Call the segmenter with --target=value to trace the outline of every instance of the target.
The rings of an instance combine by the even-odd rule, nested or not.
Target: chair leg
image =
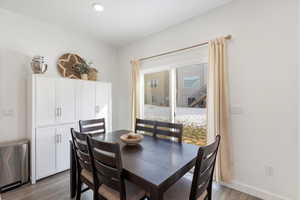
[[[212,200],[212,182],[210,182],[207,189],[207,200]]]
[[[81,182],[80,178],[78,178],[77,187],[76,196],[76,200],[80,200],[81,198],[81,194],[82,184],[82,180]]]
[[[99,196],[98,195],[97,190],[93,190],[93,200],[99,200]]]

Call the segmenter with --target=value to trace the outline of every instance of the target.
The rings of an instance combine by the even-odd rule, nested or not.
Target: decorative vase
[[[91,80],[96,81],[97,79],[97,75],[98,71],[94,68],[90,68],[89,71],[88,75],[88,79]]]
[[[42,74],[46,72],[47,70],[47,65],[44,57],[42,56],[34,56],[31,63],[31,66],[33,73],[38,74]]]
[[[84,80],[88,80],[88,74],[81,74],[81,79]]]

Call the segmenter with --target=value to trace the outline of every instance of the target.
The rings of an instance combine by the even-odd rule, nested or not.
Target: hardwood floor
[[[2,194],[2,200],[70,200],[69,193],[69,175],[68,171],[63,173],[59,174],[40,181],[36,185],[32,185],[28,184],[12,191],[8,192]],[[218,185],[214,185],[214,192],[213,199],[216,200],[259,200],[259,199],[237,191]],[[92,194],[90,191],[83,194],[81,200],[92,200]]]

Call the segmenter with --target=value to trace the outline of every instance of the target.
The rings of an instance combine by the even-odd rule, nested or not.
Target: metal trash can
[[[29,181],[29,140],[20,140],[16,141],[7,143],[0,143],[0,192],[9,190],[26,183]]]

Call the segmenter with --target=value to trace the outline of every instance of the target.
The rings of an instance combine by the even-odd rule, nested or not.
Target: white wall
[[[298,28],[297,32],[298,38],[297,37],[298,41],[297,51],[298,59],[298,70],[297,77],[298,75],[297,82],[298,80],[297,84],[298,88],[297,95],[298,93],[297,99],[297,103],[300,99],[300,64],[300,0],[298,0]],[[297,122],[298,133],[298,157],[300,154],[300,104],[298,103],[297,106],[298,114],[297,119],[298,124]],[[300,198],[300,171],[298,171],[298,188],[297,186],[298,192],[298,198]],[[300,167],[300,158],[298,158],[298,167]]]
[[[118,128],[130,128],[130,93],[131,83],[129,63],[131,59],[148,56],[169,50],[180,48],[210,39],[221,35],[232,34],[233,38],[229,43],[228,47],[231,107],[240,107],[244,113],[237,115],[232,115],[232,139],[234,179],[232,185],[237,188],[252,193],[265,199],[297,199],[297,176],[298,170],[297,135],[297,33],[297,0],[237,0],[232,3],[179,25],[119,49],[119,85],[118,90],[120,97],[118,114],[119,118]],[[273,167],[274,176],[267,177],[265,171],[267,166]]]
[[[0,22],[1,28],[0,35],[0,142],[18,139],[25,137],[26,123],[26,82],[27,76],[31,73],[30,64],[32,56],[37,55],[41,55],[48,58],[48,70],[45,75],[52,76],[59,76],[56,66],[57,59],[64,53],[72,52],[80,55],[88,60],[92,60],[100,72],[100,80],[113,82],[113,93],[114,91],[117,54],[115,49],[105,44],[91,38],[71,32],[65,31],[61,28],[3,10],[0,10]],[[12,110],[12,116],[6,116],[4,112]],[[116,108],[115,103],[113,108]]]

